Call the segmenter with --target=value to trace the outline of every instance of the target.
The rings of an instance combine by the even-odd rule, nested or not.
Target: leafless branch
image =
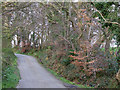
[[[58,36],[60,37],[66,41],[71,45],[73,50],[76,51],[76,50],[73,44],[68,40],[64,37],[60,35]]]

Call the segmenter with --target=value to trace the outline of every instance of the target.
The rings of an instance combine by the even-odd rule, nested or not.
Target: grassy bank
[[[2,68],[2,88],[16,88],[16,87],[18,83],[20,78],[19,71],[17,67],[17,58],[11,50],[7,48],[4,48],[3,51],[3,58],[2,63],[3,61]]]
[[[74,85],[80,88],[92,88],[94,87],[90,87],[86,85],[85,87],[85,85],[75,84],[75,83],[68,80],[63,77],[61,77],[54,71],[48,68],[46,69],[55,76],[57,76],[55,77],[65,83],[72,85]]]

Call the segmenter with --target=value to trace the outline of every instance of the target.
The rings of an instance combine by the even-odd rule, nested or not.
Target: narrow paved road
[[[18,85],[17,88],[65,88],[65,87],[62,82],[57,79],[50,73],[44,68],[40,65],[34,57],[20,54],[15,54],[18,58],[18,68],[20,71],[21,80],[20,80]]]

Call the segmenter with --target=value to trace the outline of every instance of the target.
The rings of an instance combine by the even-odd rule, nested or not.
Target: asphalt
[[[65,87],[61,81],[56,78],[41,65],[40,65],[34,57],[26,55],[19,54],[15,54],[18,58],[18,68],[20,72],[21,80],[20,79],[19,83],[16,88],[65,88]]]

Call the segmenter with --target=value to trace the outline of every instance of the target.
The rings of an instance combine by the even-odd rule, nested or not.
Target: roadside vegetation
[[[57,63],[56,62],[57,56],[53,56],[49,57],[50,46],[48,48],[38,51],[37,51],[33,49],[32,48],[29,52],[23,53],[21,53],[18,49],[17,51],[14,47],[14,51],[19,54],[19,53],[24,54],[30,55],[36,57],[39,63],[42,65],[55,76],[60,80],[64,82],[65,83],[72,85],[70,86],[74,85],[79,87],[80,88],[92,88],[97,87],[95,86],[99,84],[99,87],[113,88],[117,88],[118,86],[118,80],[117,82],[116,77],[115,75],[117,74],[115,74],[118,68],[117,67],[119,66],[113,66],[116,68],[112,68],[105,70],[107,71],[103,73],[99,72],[97,73],[96,78],[91,80],[89,76],[85,77],[82,78],[84,79],[80,79],[81,73],[77,73],[77,69],[78,67],[73,64],[70,63],[70,61],[71,61],[69,57],[64,57],[62,61],[62,58],[61,61]],[[115,48],[109,50],[112,52],[113,52],[117,49]],[[118,63],[113,61],[113,62],[110,63]],[[87,81],[90,80],[89,82]],[[92,81],[93,80],[95,81]]]
[[[19,71],[17,67],[17,58],[11,50],[12,49],[7,48],[3,48],[3,55],[2,60],[3,58],[2,64],[3,62],[2,67],[2,88],[16,88],[16,87],[18,83],[20,78]]]

